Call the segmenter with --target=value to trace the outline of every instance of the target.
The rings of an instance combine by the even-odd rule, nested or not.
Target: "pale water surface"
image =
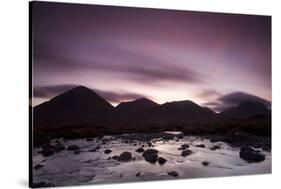
[[[265,161],[258,163],[249,163],[239,158],[239,148],[232,148],[227,143],[221,142],[211,143],[210,140],[195,136],[186,136],[178,140],[170,140],[166,141],[161,139],[153,143],[154,147],[148,147],[147,142],[136,141],[125,143],[123,139],[110,136],[106,136],[101,139],[93,138],[93,141],[86,141],[85,139],[69,140],[57,139],[66,147],[76,143],[81,149],[81,153],[76,155],[71,151],[64,150],[49,157],[44,157],[38,152],[42,149],[38,148],[34,149],[33,162],[33,166],[41,163],[45,167],[34,171],[33,179],[35,183],[43,181],[53,183],[58,186],[63,185],[68,185],[94,183],[110,183],[167,179],[184,178],[195,178],[238,175],[271,173],[271,153],[262,151],[266,156]],[[144,144],[144,149],[153,148],[159,151],[158,155],[168,160],[164,165],[159,165],[158,163],[152,164],[144,160],[141,153],[134,152]],[[128,162],[120,162],[107,158],[118,155],[125,151],[131,152],[135,160]],[[189,144],[189,149],[193,152],[190,156],[184,157],[180,156],[182,151],[177,149],[183,144]],[[178,177],[172,177],[166,173],[174,170],[178,173]],[[222,148],[214,151],[209,149],[216,144]],[[88,150],[93,149],[98,146],[101,148],[94,152],[88,152]],[[103,153],[105,149],[109,149],[113,151],[109,154]],[[204,161],[210,162],[208,166],[203,166],[202,163]],[[196,147],[197,144],[204,144],[205,148]],[[103,139],[110,140],[103,145]],[[140,177],[135,175],[140,172]]]

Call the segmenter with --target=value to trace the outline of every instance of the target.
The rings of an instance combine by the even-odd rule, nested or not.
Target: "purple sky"
[[[231,105],[235,105],[243,100],[258,99],[266,103],[271,102],[271,17],[267,16],[221,14],[198,12],[133,8],[88,5],[53,3],[33,2],[33,41],[34,45],[33,76],[34,91],[33,106],[53,97],[77,85],[83,85],[93,89],[99,94],[114,105],[122,101],[127,101],[142,97],[147,97],[159,103],[181,100],[192,100],[198,104],[207,106],[217,111]]]

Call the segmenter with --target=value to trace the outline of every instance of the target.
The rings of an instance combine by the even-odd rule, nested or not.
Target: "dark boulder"
[[[143,148],[139,148],[135,151],[139,153],[145,152],[144,151],[144,149]]]
[[[182,144],[180,148],[177,149],[180,150],[184,150],[190,147],[189,146],[188,144],[183,144],[183,146]]]
[[[46,165],[38,164],[34,166],[34,169],[37,170],[42,168]]]
[[[220,149],[221,149],[221,147],[216,145],[210,148],[213,152],[214,151]]]
[[[181,156],[185,157],[191,155],[192,153],[192,151],[187,149],[187,150],[182,151]]]
[[[202,164],[204,166],[208,166],[209,164],[209,162],[205,161],[203,161]]]
[[[139,171],[136,175],[136,177],[140,176],[141,173]]]
[[[42,151],[41,152],[43,156],[47,157],[53,155],[55,152],[55,150],[52,145],[51,145],[47,143],[47,144],[42,145]]]
[[[199,145],[195,145],[195,147],[201,148],[205,148],[205,145],[203,144],[197,144]]]
[[[126,162],[131,161],[132,157],[132,154],[129,152],[124,152],[120,154],[118,158],[118,161]]]
[[[145,156],[143,155],[154,153],[158,153],[158,150],[154,149],[148,149],[141,155]]]
[[[158,151],[154,149],[147,149],[142,155],[146,161],[150,162],[151,163],[155,163],[157,161],[158,157]]]
[[[184,135],[185,134],[180,133],[182,134],[178,134],[175,136],[179,139],[183,139]]]
[[[106,154],[108,154],[112,152],[112,150],[108,149],[107,149],[103,152]]]
[[[59,152],[65,150],[65,146],[59,142],[58,142],[54,145],[53,146],[53,147],[55,151],[55,152]]]
[[[248,163],[255,162],[260,162],[265,160],[265,156],[264,155],[259,152],[261,151],[259,151],[247,146],[242,146],[244,147],[241,147],[239,154],[240,158],[244,160],[250,162]]]
[[[113,158],[111,159],[118,160],[119,157],[115,155],[116,156],[111,157]]]
[[[161,165],[165,164],[167,160],[164,158],[163,157],[159,157],[158,160],[157,160],[160,165]]]
[[[173,171],[166,173],[171,176],[178,177],[178,173],[176,171]]]
[[[152,147],[153,146],[151,142],[149,142],[147,143],[149,147]]]

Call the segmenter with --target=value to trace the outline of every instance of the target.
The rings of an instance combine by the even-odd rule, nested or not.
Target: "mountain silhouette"
[[[114,112],[114,107],[93,91],[92,90],[82,86],[78,86],[70,90],[55,97],[50,100],[39,105],[34,108],[34,117],[35,121],[43,121],[47,122],[56,121],[73,121],[96,120],[102,119]]]
[[[145,111],[149,110],[158,106],[160,105],[152,101],[145,98],[141,98],[133,101],[127,102],[121,102],[117,107],[116,105],[116,110],[121,113],[134,114],[139,113],[143,113]]]
[[[269,109],[262,103],[261,102],[253,101],[246,101],[241,103],[236,107],[232,107],[225,110],[219,114],[219,115],[221,119],[240,118],[248,118],[252,116],[261,115],[266,115],[270,113]]]
[[[124,125],[137,124],[135,125],[168,124],[173,124],[206,123],[217,120],[223,120],[235,118],[245,118],[257,115],[269,114],[270,112],[266,106],[260,102],[246,101],[235,107],[229,108],[219,114],[214,112],[208,108],[199,106],[199,105],[189,100],[168,102],[160,105],[148,99],[143,98],[128,102],[121,102],[118,106],[114,107],[92,90],[82,86],[78,86],[55,97],[50,100],[39,105],[33,108],[33,116],[35,123],[42,125],[51,123],[56,124],[60,123],[71,124],[82,123],[86,121],[91,122],[100,123],[104,125],[112,125],[117,124]]]
[[[208,109],[204,108],[193,102],[188,100],[184,100],[186,101],[178,101],[168,102],[161,105],[155,108],[150,112],[149,113],[153,118],[155,120],[162,120],[163,122],[170,123],[187,123],[201,121],[203,122],[208,121],[214,119],[214,118],[216,114],[212,111]]]

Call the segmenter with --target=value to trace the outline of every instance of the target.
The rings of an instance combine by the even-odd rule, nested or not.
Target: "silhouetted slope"
[[[54,125],[62,123],[66,125],[80,125],[86,122],[95,123],[112,127],[112,125],[123,125],[124,128],[136,125],[140,126],[159,125],[157,126],[165,125],[165,126],[169,125],[173,126],[174,124],[187,125],[191,123],[208,124],[214,121],[225,120],[240,118],[246,118],[257,115],[270,114],[270,112],[266,106],[259,102],[246,101],[235,107],[229,108],[219,114],[214,112],[208,108],[199,106],[199,105],[189,100],[181,101],[168,102],[160,105],[148,99],[143,98],[128,102],[122,102],[115,108],[109,103],[93,91],[85,87],[79,86],[68,91],[53,98],[49,101],[34,107],[34,120],[37,125],[46,125],[50,124]],[[108,128],[103,128],[107,130]]]
[[[215,116],[215,113],[210,110],[208,112],[208,110],[204,108],[191,101],[187,100],[185,101],[180,101],[168,102],[161,105],[160,106],[155,108],[149,113],[152,117],[152,119],[157,120],[160,122],[173,123],[181,123],[200,122],[204,122],[212,120]]]
[[[240,118],[247,118],[252,116],[261,115],[265,115],[270,114],[270,112],[269,110],[263,103],[251,101],[244,101],[246,102],[242,102],[239,106],[229,108],[220,113],[219,116],[221,119]]]
[[[73,121],[86,120],[100,120],[113,113],[114,107],[98,95],[93,91],[87,88],[82,86],[78,86],[66,92],[51,99],[51,100],[34,107],[34,120],[40,122],[45,121],[43,122],[54,121],[68,121],[75,120]]]
[[[146,133],[166,131],[169,130],[182,131],[186,134],[225,134],[230,130],[236,128],[255,135],[270,136],[271,132],[271,113],[263,103],[246,101],[235,107],[227,109],[219,114],[206,107],[202,107],[189,100],[169,102],[160,105],[150,100],[144,98],[129,102],[125,102],[121,103],[115,108],[101,97],[91,90],[85,87],[79,86],[53,98],[49,101],[39,105],[33,108],[34,128],[33,126],[34,144],[37,145],[43,144],[54,138],[60,138],[62,137],[70,139],[100,136],[129,133]]]
[[[136,113],[143,113],[145,111],[149,110],[158,106],[159,106],[158,104],[152,101],[145,98],[141,98],[134,101],[126,102],[121,102],[117,107],[116,105],[116,110],[121,113],[133,114]]]

